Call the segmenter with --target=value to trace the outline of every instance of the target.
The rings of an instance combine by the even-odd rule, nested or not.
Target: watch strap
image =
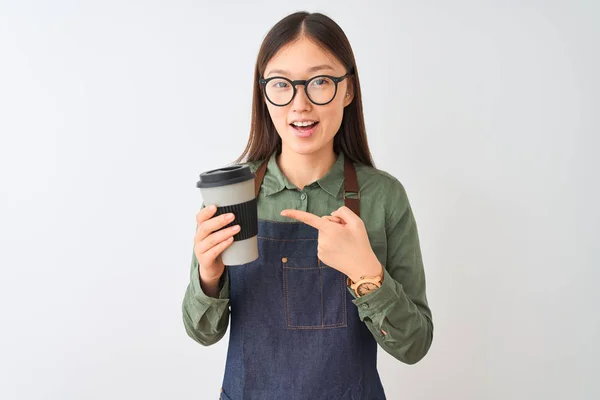
[[[357,297],[358,298],[362,296],[358,292],[359,286],[365,283],[371,283],[377,286],[378,288],[381,287],[383,278],[384,272],[382,268],[382,274],[377,276],[364,276],[360,277],[358,281],[354,282],[347,276],[347,284],[354,292]]]

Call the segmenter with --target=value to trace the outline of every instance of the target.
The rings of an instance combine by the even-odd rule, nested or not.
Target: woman
[[[425,291],[425,279],[416,224],[405,190],[395,177],[374,168],[367,142],[363,118],[360,85],[352,48],[340,27],[325,15],[297,12],[278,22],[265,37],[256,62],[251,135],[239,162],[246,160],[258,179],[259,260],[242,266],[224,267],[219,255],[231,244],[239,226],[220,229],[234,221],[234,215],[213,217],[217,209],[209,205],[198,213],[190,282],[183,303],[183,317],[188,335],[201,344],[210,345],[221,339],[227,330],[231,313],[230,339],[221,397],[225,399],[328,399],[386,399],[376,367],[377,345],[404,363],[414,364],[424,357],[432,343],[433,325]]]

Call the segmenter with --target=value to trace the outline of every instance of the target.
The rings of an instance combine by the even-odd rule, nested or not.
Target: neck
[[[326,175],[337,160],[337,156],[332,149],[325,150],[314,154],[299,154],[289,150],[284,147],[281,154],[278,155],[276,159],[280,169],[286,178],[299,189],[302,190],[305,186],[314,182]]]

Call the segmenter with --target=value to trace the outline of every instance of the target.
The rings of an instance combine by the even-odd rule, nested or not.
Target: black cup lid
[[[236,166],[226,167],[205,172],[200,174],[200,179],[197,183],[197,188],[208,188],[224,186],[238,183],[253,179],[255,178],[255,174],[251,172],[250,166],[245,165],[234,165]]]

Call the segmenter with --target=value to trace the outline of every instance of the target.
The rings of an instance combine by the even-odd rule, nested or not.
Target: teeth
[[[312,125],[316,123],[315,121],[306,121],[304,122],[294,122],[293,125],[295,126],[299,126],[303,127]]]

